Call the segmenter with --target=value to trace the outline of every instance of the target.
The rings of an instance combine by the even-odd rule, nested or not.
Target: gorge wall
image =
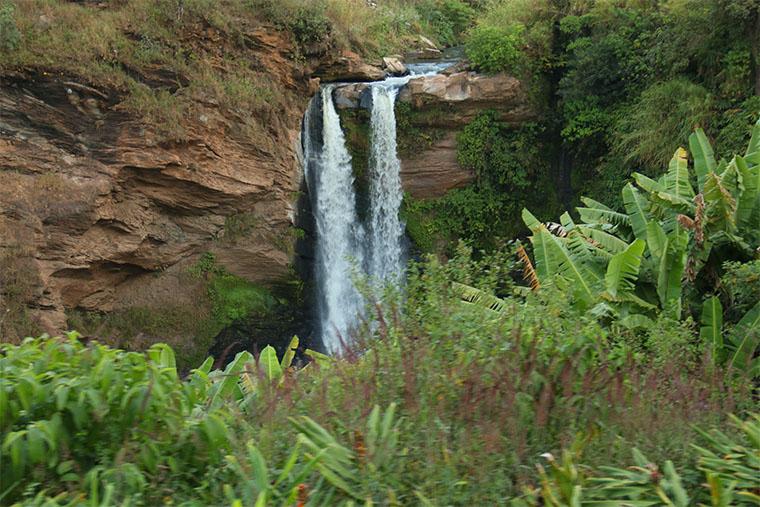
[[[198,295],[206,289],[208,272],[188,278],[187,271],[210,258],[227,273],[277,293],[303,286],[296,268],[296,242],[308,243],[310,231],[300,228],[309,218],[297,217],[299,202],[303,202],[300,131],[303,114],[322,77],[326,80],[373,80],[383,73],[379,67],[365,64],[355,53],[323,54],[296,62],[290,40],[269,26],[248,32],[249,57],[285,91],[276,109],[258,114],[255,123],[241,121],[242,113],[224,109],[212,100],[197,99],[183,123],[183,139],[167,141],[161,137],[161,125],[153,125],[124,108],[124,91],[53,68],[20,68],[0,75],[0,274],[6,315],[22,307],[39,330],[54,333],[67,329],[67,311],[112,312],[134,307],[186,307],[203,313]],[[520,122],[531,114],[519,82],[508,76],[485,77],[466,72],[414,80],[401,92],[400,102],[409,106],[411,128],[437,132],[422,146],[402,148],[404,188],[418,197],[432,197],[467,183],[473,176],[456,164],[456,132],[482,109],[498,109],[508,121]],[[139,78],[147,83],[172,83],[159,66]],[[308,246],[301,251],[309,262]]]

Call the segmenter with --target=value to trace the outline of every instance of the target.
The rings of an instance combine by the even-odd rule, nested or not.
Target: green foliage
[[[326,12],[327,6],[325,2],[307,1],[299,4],[292,2],[281,2],[269,0],[250,0],[251,8],[260,12],[267,18],[276,24],[279,28],[288,32],[292,35],[294,42],[303,50],[309,50],[311,46],[324,44],[329,39],[333,29],[331,21]]]
[[[456,44],[461,36],[471,25],[477,12],[466,3],[460,0],[421,0],[415,7],[421,18],[425,22],[432,28],[435,40],[440,44],[448,46]]]
[[[124,352],[96,344],[82,345],[74,332],[65,339],[28,339],[18,346],[3,346],[0,363],[0,407],[2,426],[0,489],[4,501],[18,499],[28,488],[43,486],[50,495],[79,488],[93,495],[103,494],[110,483],[114,501],[130,498],[149,503],[164,470],[182,478],[188,488],[199,485],[199,474],[220,463],[230,444],[230,435],[227,430],[229,414],[213,410],[195,410],[205,402],[208,387],[201,371],[185,381],[179,379],[172,350],[166,345],[155,345],[145,354]]]
[[[169,502],[190,505],[288,504],[343,505],[352,502],[487,505],[507,499],[526,500],[525,491],[537,491],[543,479],[531,472],[543,452],[559,453],[575,439],[584,439],[584,463],[591,467],[625,466],[630,447],[637,445],[655,462],[671,460],[689,494],[702,487],[688,444],[710,447],[689,425],[720,426],[728,409],[742,411],[750,397],[737,386],[702,368],[675,371],[669,363],[639,362],[647,350],[630,355],[625,340],[631,331],[610,331],[592,315],[580,313],[568,306],[561,290],[548,283],[533,295],[517,290],[509,279],[511,250],[473,262],[470,251],[462,247],[447,265],[432,259],[412,268],[405,297],[379,302],[376,326],[365,327],[359,353],[351,360],[331,359],[306,351],[316,361],[297,371],[292,368],[296,339],[279,362],[268,346],[256,360],[242,352],[222,371],[211,371],[211,358],[184,380],[178,377],[170,349],[157,345],[146,355],[112,350],[92,342],[85,346],[72,338],[30,340],[20,347],[5,346],[0,360],[7,375],[0,379],[0,407],[18,407],[12,428],[2,427],[3,466],[12,467],[12,454],[27,456],[38,444],[25,442],[38,420],[52,420],[60,411],[63,423],[74,423],[79,404],[85,403],[86,430],[52,452],[42,438],[45,462],[26,475],[2,501],[44,504],[55,496],[57,505],[107,498],[110,504],[153,505]],[[679,323],[652,323],[651,337],[678,331]],[[482,291],[469,304],[460,303],[463,283]],[[23,406],[31,385],[41,398],[30,399],[35,419],[27,418]],[[70,385],[66,408],[56,409],[57,393]],[[158,446],[156,472],[143,457]],[[59,466],[72,459],[80,466]],[[55,364],[40,357],[57,357]]]
[[[17,49],[20,43],[21,35],[15,20],[15,10],[12,3],[3,2],[0,6],[0,51],[12,51]]]
[[[737,506],[757,505],[760,500],[758,493],[760,465],[757,460],[757,454],[760,449],[760,417],[753,413],[744,421],[733,417],[733,423],[742,433],[736,440],[717,430],[703,434],[709,443],[704,447],[694,446],[699,456],[699,469],[704,475],[703,484],[698,488],[686,488],[684,475],[678,473],[673,463],[667,460],[661,469],[635,447],[632,452],[634,464],[628,468],[610,467],[601,467],[597,470],[592,470],[577,464],[581,450],[563,452],[561,460],[557,460],[550,454],[546,454],[547,468],[539,464],[541,487],[530,493],[512,505],[548,505],[557,507],[567,505],[621,505],[642,506],[667,505],[677,507],[686,507],[690,505]]]
[[[524,27],[517,25],[502,27],[486,25],[479,25],[472,29],[469,34],[466,42],[465,51],[468,58],[475,67],[487,73],[496,73],[504,71],[516,72],[524,62],[520,47],[524,44]]]
[[[222,326],[226,326],[237,320],[251,316],[265,313],[275,305],[276,301],[266,289],[234,275],[226,273],[215,276],[210,282],[208,289],[209,295],[212,305],[212,313],[216,321]]]
[[[684,79],[675,79],[666,82],[655,84],[645,90],[634,104],[621,112],[614,128],[613,148],[625,158],[627,162],[638,161],[649,167],[658,167],[666,163],[671,154],[673,146],[684,145],[691,131],[696,127],[707,128],[711,112],[711,98],[707,90]]]
[[[546,162],[542,162],[543,152],[540,139],[541,129],[538,125],[531,123],[524,124],[518,129],[510,129],[498,121],[497,113],[493,111],[484,111],[465,127],[458,137],[457,160],[464,167],[472,170],[478,178],[481,187],[505,188],[515,193],[524,190],[543,173],[547,172]]]
[[[723,266],[724,273],[721,279],[720,288],[725,295],[727,320],[735,322],[748,311],[755,302],[760,300],[760,259],[744,263],[738,262],[726,262]]]
[[[588,309],[599,315],[613,315],[624,326],[638,325],[657,313],[679,319],[682,315],[684,278],[688,283],[700,279],[700,274],[717,271],[716,259],[750,259],[760,244],[757,221],[760,216],[760,123],[757,123],[744,157],[737,155],[729,162],[717,163],[712,149],[703,131],[698,130],[688,138],[694,161],[694,174],[690,174],[686,151],[682,149],[676,151],[665,174],[656,180],[634,172],[635,186],[629,183],[623,188],[622,194],[627,216],[590,199],[584,201],[587,206],[577,209],[582,223],[576,224],[567,213],[560,217],[561,224],[542,224],[528,210],[523,210],[523,221],[531,229],[535,261],[535,271],[542,285],[560,277],[579,308]],[[757,327],[760,308],[752,308],[741,318],[734,333],[727,340],[723,340],[722,309],[717,298],[711,297],[703,306],[701,335],[716,362],[728,360],[728,364],[755,376],[760,363],[753,359],[759,343]],[[688,338],[681,346],[668,342],[664,351],[680,350],[687,358]],[[718,286],[700,288],[714,294]],[[677,337],[678,333],[667,333],[667,337]]]
[[[528,123],[516,129],[500,122],[495,111],[483,111],[461,131],[457,140],[457,159],[462,166],[473,171],[477,177],[475,183],[462,189],[456,189],[437,199],[416,200],[406,196],[402,211],[408,233],[416,246],[423,252],[452,252],[457,239],[469,240],[477,249],[493,248],[499,238],[513,238],[523,230],[511,219],[510,212],[515,213],[524,205],[540,202],[540,216],[548,216],[557,210],[556,197],[549,179],[550,173],[542,137],[542,129],[536,124]],[[527,188],[536,188],[536,192],[526,193]]]

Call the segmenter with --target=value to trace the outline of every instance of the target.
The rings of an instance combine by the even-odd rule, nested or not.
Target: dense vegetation
[[[213,370],[211,357],[184,379],[178,375],[174,354],[167,345],[156,345],[143,355],[80,341],[76,332],[64,338],[27,339],[20,345],[4,345],[0,357],[0,414],[2,418],[2,501],[27,505],[300,505],[371,504],[476,505],[508,502],[512,505],[620,505],[755,505],[760,501],[759,424],[755,396],[760,338],[760,267],[754,257],[760,239],[760,121],[744,154],[718,164],[702,130],[691,135],[694,174],[690,174],[686,152],[679,148],[664,175],[656,181],[641,175],[623,188],[624,213],[587,198],[578,224],[565,213],[560,224],[541,224],[526,210],[523,216],[532,233],[534,260],[516,243],[477,261],[463,244],[445,265],[433,257],[410,268],[406,295],[387,290],[380,299],[368,291],[368,315],[344,356],[335,360],[306,349],[310,364],[296,371],[291,367],[299,342],[295,338],[281,360],[270,346],[257,359],[243,351],[223,371]],[[700,327],[687,315],[702,298]],[[516,283],[511,276],[520,267],[529,286]]]
[[[98,9],[64,1],[0,2],[0,69],[51,66],[121,88],[130,98],[126,107],[172,129],[166,138],[181,139],[182,115],[199,94],[213,94],[223,107],[248,111],[252,122],[265,121],[286,93],[270,84],[265,73],[235,56],[240,48],[222,47],[223,56],[188,36],[196,24],[244,37],[246,22],[273,24],[293,38],[294,60],[305,59],[315,47],[352,48],[374,56],[397,50],[419,33],[431,34],[441,44],[465,43],[468,58],[484,72],[516,72],[530,83],[541,119],[514,130],[486,111],[463,130],[459,139],[459,162],[476,172],[475,184],[434,201],[406,201],[404,212],[420,249],[449,256],[430,255],[410,265],[404,294],[391,287],[379,295],[368,288],[366,315],[344,355],[332,359],[292,342],[280,356],[269,346],[257,355],[241,352],[221,371],[186,349],[188,336],[206,340],[234,320],[268,311],[279,303],[270,293],[228,273],[208,254],[186,273],[196,281],[208,314],[184,307],[157,321],[149,308],[100,320],[86,314],[71,322],[94,335],[138,327],[177,337],[175,342],[148,347],[123,339],[107,344],[76,333],[0,345],[0,504],[41,506],[172,505],[200,506],[295,505],[729,506],[760,505],[760,421],[757,386],[760,372],[760,130],[757,82],[760,5],[754,0],[597,1],[426,0],[369,3],[346,0],[226,0],[219,5],[203,0],[113,1]],[[151,86],[145,78],[157,64],[182,76],[180,87]],[[245,219],[227,224],[226,235],[245,234]],[[521,215],[531,244],[513,239],[522,233]],[[203,70],[223,61],[218,74]]]
[[[583,194],[595,199],[617,193],[617,188],[634,170],[652,177],[670,158],[674,146],[685,146],[692,129],[702,127],[721,157],[740,152],[748,140],[749,127],[760,117],[760,4],[755,0],[693,0],[633,1],[497,0],[477,3],[473,25],[461,38],[473,67],[485,72],[509,72],[525,79],[540,117],[537,125],[526,125],[516,129],[498,123],[486,112],[463,132],[459,140],[461,162],[479,173],[478,183],[467,190],[469,207],[458,206],[456,198],[439,203],[411,203],[412,210],[440,209],[435,218],[441,235],[424,243],[444,245],[435,250],[451,252],[457,241],[444,241],[449,237],[469,239],[477,248],[490,248],[493,234],[509,238],[522,231],[513,219],[516,210],[529,205],[540,218],[547,219],[558,212],[557,202],[569,209]],[[412,213],[414,227],[426,213]],[[533,185],[526,196],[525,175]]]

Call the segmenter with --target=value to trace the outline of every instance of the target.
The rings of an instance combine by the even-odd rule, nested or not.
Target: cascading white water
[[[364,231],[357,217],[351,158],[346,146],[338,115],[332,99],[332,87],[327,86],[321,89],[322,143],[321,156],[315,158],[312,153],[305,153],[306,159],[316,163],[314,174],[310,175],[315,184],[315,215],[318,239],[316,251],[317,275],[320,321],[323,344],[328,352],[335,353],[341,350],[341,340],[347,340],[350,331],[362,309],[361,297],[352,281],[352,272],[355,266],[361,266],[363,261],[362,247]],[[310,144],[305,146],[305,151],[313,151]]]
[[[372,107],[370,129],[370,203],[369,224],[370,240],[368,244],[369,273],[376,282],[383,283],[398,281],[402,273],[403,267],[402,243],[404,228],[399,218],[399,211],[403,196],[400,175],[400,162],[397,155],[395,101],[399,88],[406,80],[398,82],[384,82],[375,84],[371,87],[372,99]]]
[[[351,160],[332,96],[335,85],[324,86],[304,117],[304,170],[310,190],[317,231],[315,281],[317,285],[317,303],[320,332],[324,348],[331,353],[339,353],[362,314],[364,301],[353,282],[355,269],[362,269],[378,284],[401,283],[404,261],[403,243],[404,227],[399,218],[399,211],[403,196],[400,177],[400,162],[397,155],[395,101],[398,92],[413,76],[437,73],[447,64],[409,65],[410,77],[390,78],[370,85],[372,100],[369,173],[369,193],[368,234],[358,218]]]

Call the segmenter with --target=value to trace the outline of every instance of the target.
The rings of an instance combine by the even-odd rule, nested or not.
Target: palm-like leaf
[[[649,220],[647,211],[649,204],[645,197],[632,185],[629,183],[623,188],[622,195],[625,208],[630,218],[630,221],[635,237],[639,239],[646,239],[647,233],[647,225]]]
[[[706,176],[710,172],[716,172],[717,165],[713,149],[703,130],[700,128],[690,135],[689,140],[689,144],[692,155],[694,159],[694,167],[698,182],[698,188],[702,191]]]
[[[741,175],[744,189],[738,200],[736,215],[736,219],[737,225],[741,228],[745,228],[751,231],[760,229],[760,224],[752,219],[760,216],[760,164],[751,168],[744,157],[736,157],[735,162],[738,171]]]
[[[247,364],[253,361],[253,357],[248,351],[244,351],[237,354],[231,363],[229,363],[224,372],[219,374],[220,380],[216,383],[212,394],[209,401],[210,407],[215,407],[220,405],[223,401],[231,396],[238,397],[242,394],[239,385],[240,376]]]
[[[719,175],[715,173],[708,173],[706,176],[703,195],[705,199],[707,219],[709,224],[715,229],[721,230],[729,232],[735,230],[735,225],[734,214],[736,210],[736,201],[729,191],[724,186]]]
[[[624,251],[629,245],[627,242],[612,234],[601,230],[580,225],[582,226],[578,226],[578,231],[589,239],[593,245],[613,255]]]
[[[702,310],[701,319],[700,337],[703,343],[709,344],[713,361],[719,361],[723,350],[723,339],[722,335],[723,313],[722,306],[718,297],[713,296],[705,300]]]
[[[668,193],[675,195],[690,202],[694,196],[694,191],[689,181],[688,160],[688,154],[683,148],[679,148],[675,153],[669,164],[669,169],[664,178],[665,188]]]
[[[736,326],[730,338],[735,350],[735,351],[728,366],[744,370],[750,369],[755,352],[760,344],[760,301],[754,307],[749,310]]]
[[[638,278],[641,260],[646,244],[643,240],[638,239],[631,244],[626,250],[613,256],[608,265],[605,280],[606,291],[613,297],[617,297],[619,293],[632,291]]]
[[[760,118],[753,128],[751,138],[746,151],[744,158],[752,165],[760,165]]]
[[[474,287],[456,282],[452,282],[452,288],[457,295],[466,303],[473,304],[497,313],[504,313],[506,306],[506,302],[499,298]]]

